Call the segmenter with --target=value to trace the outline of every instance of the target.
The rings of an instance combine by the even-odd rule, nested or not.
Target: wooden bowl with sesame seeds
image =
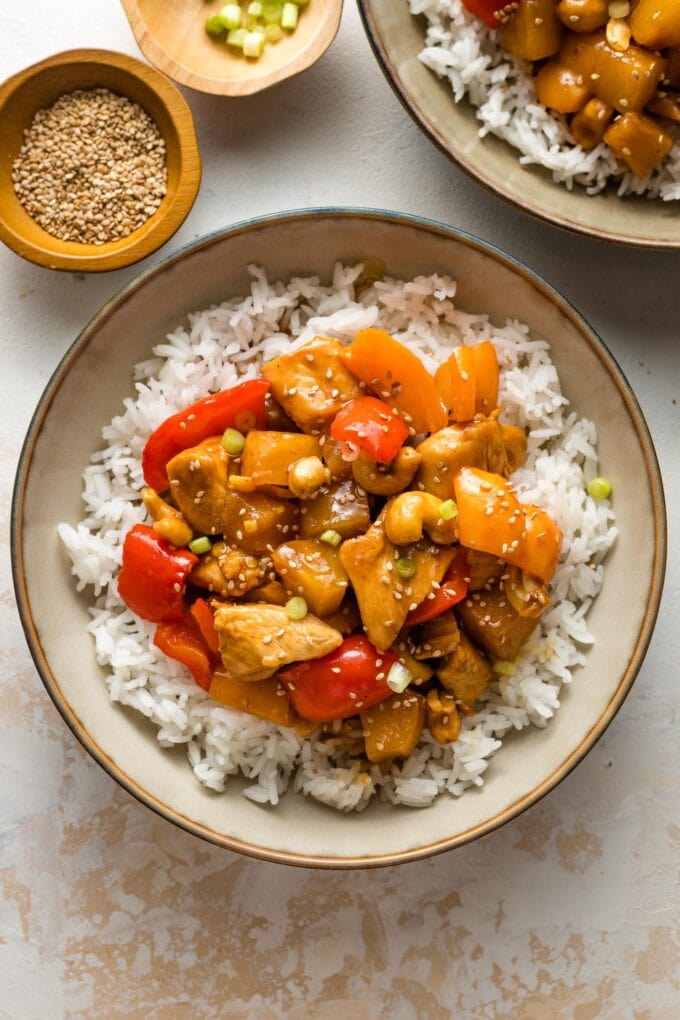
[[[63,52],[23,70],[0,85],[0,121],[3,126],[3,146],[0,155],[0,239],[23,258],[47,268],[81,272],[97,272],[118,269],[141,260],[158,249],[177,231],[192,207],[201,182],[201,163],[191,110],[178,89],[161,73],[129,56],[105,50],[84,49]],[[98,223],[104,226],[97,237],[90,228],[82,236],[88,240],[65,240],[46,230],[29,214],[16,193],[13,171],[27,132],[37,113],[50,107],[61,97],[80,90],[101,89],[130,101],[133,119],[139,106],[154,123],[165,146],[166,180],[162,197],[162,186],[158,183],[154,203],[144,206],[137,221],[120,220],[119,209],[107,225],[106,212]],[[28,170],[17,184],[25,202],[31,202],[31,179]],[[112,232],[124,230],[129,222],[138,222],[147,217],[127,235],[108,240]],[[55,215],[51,207],[40,214],[42,196],[32,212],[42,217]],[[146,129],[153,128],[141,114],[140,119]],[[122,175],[120,184],[125,189],[126,179]],[[123,224],[115,227],[115,216]]]

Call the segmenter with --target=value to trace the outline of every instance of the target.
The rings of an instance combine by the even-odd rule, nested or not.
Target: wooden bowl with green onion
[[[140,48],[149,61],[178,83],[204,93],[234,97],[250,95],[271,87],[311,67],[327,50],[338,31],[344,0],[309,0],[292,4],[265,2],[263,6],[298,7],[298,16],[294,30],[283,30],[278,41],[265,44],[258,58],[245,57],[241,48],[227,44],[227,31],[211,36],[206,30],[206,20],[217,17],[226,6],[235,6],[222,0],[172,0],[163,4],[155,0],[120,0]],[[240,4],[245,16],[249,4],[245,1]]]
[[[176,232],[190,211],[199,189],[201,177],[201,162],[190,108],[177,88],[162,74],[132,57],[110,51],[84,49],[63,52],[21,71],[0,85],[0,120],[3,130],[3,144],[0,156],[0,239],[23,258],[48,268],[81,272],[94,272],[118,269],[137,262],[158,249]],[[18,199],[12,179],[12,168],[22,146],[24,135],[38,111],[49,107],[61,96],[74,90],[103,88],[129,99],[143,108],[155,123],[166,146],[167,191],[158,208],[144,223],[125,237],[100,244],[93,244],[62,240],[46,231],[28,213]]]

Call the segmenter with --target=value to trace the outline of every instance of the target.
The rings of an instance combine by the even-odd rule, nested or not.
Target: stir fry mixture
[[[219,702],[307,735],[325,724],[341,725],[371,763],[409,756],[426,728],[441,745],[457,739],[462,714],[468,714],[495,674],[513,674],[515,659],[550,603],[547,587],[557,565],[562,536],[555,522],[540,508],[519,502],[507,479],[526,459],[525,431],[499,422],[497,357],[493,343],[457,347],[432,377],[413,353],[381,329],[358,332],[350,346],[322,336],[265,364],[262,377],[206,397],[165,421],[149,438],[143,453],[143,499],[152,523],[135,525],[125,537],[118,592],[132,611],[158,625],[153,643],[167,655],[188,666],[197,684]]]
[[[629,170],[641,178],[655,169],[669,153],[675,142],[670,125],[680,123],[680,0],[518,0],[508,3],[498,0],[463,0],[465,7],[491,27],[501,27],[500,44],[511,53],[533,65],[537,98],[544,106],[566,116],[573,140],[588,152],[603,141]]]

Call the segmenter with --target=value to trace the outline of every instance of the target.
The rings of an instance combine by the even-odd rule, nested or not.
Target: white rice
[[[616,535],[610,503],[593,501],[586,493],[586,482],[598,473],[595,425],[569,412],[545,339],[530,337],[528,328],[515,320],[493,326],[484,314],[466,314],[455,307],[456,281],[435,275],[406,282],[386,280],[357,296],[353,286],[362,268],[337,265],[330,286],[313,277],[270,284],[262,270],[252,265],[250,294],[197,313],[153,349],[154,357],[135,367],[136,394],[124,402],[124,411],[103,429],[104,444],[84,473],[85,519],[74,526],[60,523],[58,531],[71,558],[78,589],[91,587],[95,598],[90,628],[112,700],[141,712],[153,722],[162,748],[184,743],[196,779],[214,791],[223,791],[228,776],[242,773],[251,782],[243,792],[255,802],[275,804],[288,786],[341,810],[362,810],[375,793],[387,801],[423,807],[444,791],[459,796],[467,787],[482,785],[487,764],[508,731],[547,724],[559,706],[560,687],[571,682],[573,668],[585,663],[583,651],[593,641],[584,618],[604,579],[602,562]],[[168,416],[206,394],[258,374],[262,360],[301,345],[319,333],[350,341],[357,330],[379,324],[413,348],[431,370],[458,344],[494,340],[502,367],[501,394],[505,419],[529,429],[529,460],[514,478],[521,499],[538,502],[556,518],[564,533],[563,555],[552,585],[553,605],[520,656],[515,675],[491,684],[474,716],[465,719],[457,742],[442,748],[427,733],[411,757],[384,775],[377,766],[366,766],[323,743],[219,705],[199,690],[185,668],[161,654],[151,643],[155,626],[137,618],[118,597],[116,580],[124,534],[146,516],[138,495],[143,484],[140,457],[149,434]]]
[[[499,32],[489,28],[467,11],[461,0],[406,0],[413,15],[424,15],[427,20],[425,46],[420,55],[422,62],[439,76],[449,80],[456,103],[467,96],[480,122],[479,136],[491,133],[506,141],[520,152],[519,163],[540,165],[551,171],[554,180],[571,189],[576,182],[593,195],[614,184],[619,195],[638,195],[670,201],[680,199],[680,134],[674,125],[664,127],[679,140],[659,168],[642,179],[625,170],[604,142],[588,153],[573,143],[565,118],[538,104],[533,80],[525,63],[502,49],[499,42]]]

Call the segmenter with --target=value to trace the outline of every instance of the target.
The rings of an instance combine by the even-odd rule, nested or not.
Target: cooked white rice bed
[[[470,14],[459,0],[406,0],[413,15],[425,15],[428,23],[424,48],[420,55],[421,61],[439,76],[449,80],[456,103],[467,96],[481,124],[479,131],[481,138],[490,132],[519,150],[519,163],[540,165],[551,171],[554,180],[571,188],[575,182],[584,186],[590,194],[598,193],[609,184],[615,184],[619,195],[633,194],[670,201],[680,199],[680,140],[658,169],[641,179],[622,168],[609,147],[602,143],[588,153],[573,143],[564,118],[538,103],[532,78],[525,63],[500,48],[498,33]],[[665,128],[678,138],[678,129],[665,123]]]
[[[161,747],[184,744],[197,780],[219,793],[230,775],[241,773],[251,781],[243,793],[258,802],[275,804],[288,786],[342,810],[363,809],[374,794],[393,802],[422,807],[444,792],[460,796],[469,785],[481,786],[488,763],[509,730],[545,725],[559,706],[560,687],[572,681],[572,670],[585,662],[583,651],[592,641],[584,618],[602,583],[604,558],[615,537],[611,507],[586,495],[587,481],[597,474],[595,425],[568,412],[546,340],[530,337],[527,327],[513,320],[498,328],[483,315],[466,314],[455,307],[456,281],[435,275],[404,282],[385,280],[357,297],[353,287],[362,267],[337,267],[329,287],[314,277],[270,284],[261,270],[253,266],[250,294],[197,313],[154,348],[154,358],[135,367],[136,396],[126,399],[123,413],[103,429],[104,446],[84,473],[85,519],[75,527],[59,524],[59,533],[71,557],[79,590],[91,585],[95,597],[90,628],[112,700],[145,714],[157,728]],[[155,626],[137,618],[118,597],[116,579],[125,532],[146,517],[138,495],[142,485],[141,454],[148,436],[164,419],[208,393],[258,375],[263,361],[305,343],[319,333],[350,341],[358,330],[378,324],[409,345],[431,371],[457,344],[493,340],[501,363],[501,396],[506,420],[529,429],[529,454],[526,466],[513,477],[521,499],[541,504],[559,523],[565,535],[561,561],[552,584],[553,605],[520,657],[515,675],[490,685],[474,716],[464,719],[460,737],[452,746],[440,747],[426,733],[410,759],[383,775],[378,767],[361,765],[324,743],[299,737],[296,733],[227,708],[209,699],[195,684],[187,671],[151,645]]]

